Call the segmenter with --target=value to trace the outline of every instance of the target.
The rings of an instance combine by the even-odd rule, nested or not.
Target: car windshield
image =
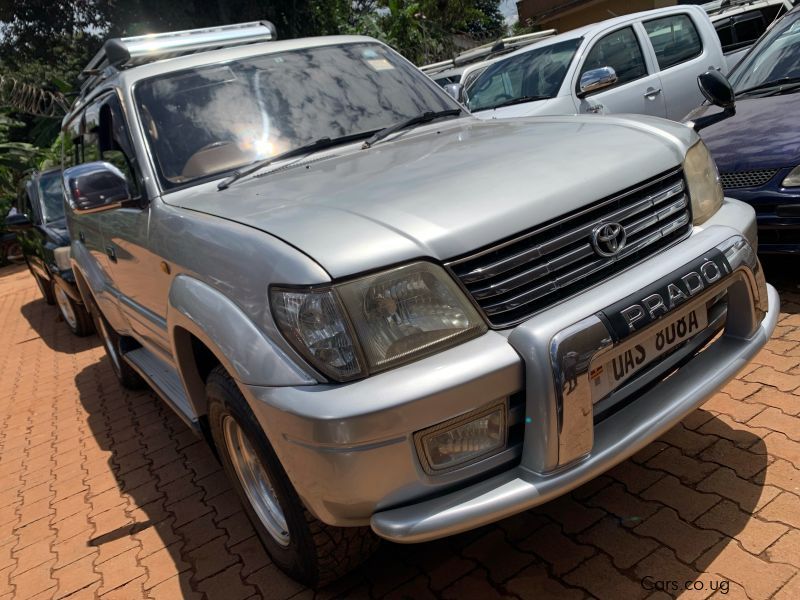
[[[487,110],[517,99],[528,97],[540,99],[554,97],[560,88],[569,67],[583,38],[576,38],[552,44],[544,45],[490,65],[470,87],[468,105],[471,111]]]
[[[458,108],[458,104],[410,64],[385,46],[368,42],[294,50],[251,57],[232,62],[175,72],[142,81],[135,86],[135,100],[163,188],[168,189],[217,176],[256,161],[280,154],[326,137],[332,139],[362,134],[366,137],[375,131],[423,113]]]
[[[60,170],[41,175],[38,181],[38,191],[42,206],[44,221],[48,223],[60,220],[64,218],[64,195]]]
[[[767,84],[774,81],[800,78],[800,11],[795,10],[778,22],[738,65],[734,69],[729,78],[736,93]]]

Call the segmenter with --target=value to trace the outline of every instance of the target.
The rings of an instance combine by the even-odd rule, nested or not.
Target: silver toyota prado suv
[[[278,41],[270,23],[247,24],[109,41],[87,67],[80,96],[63,123],[63,164],[74,272],[117,375],[126,388],[148,384],[199,434],[212,443],[274,563],[310,586],[327,583],[363,561],[381,538],[404,543],[432,540],[502,519],[562,495],[626,459],[679,422],[734,376],[766,342],[775,326],[780,302],[757,261],[754,209],[723,196],[715,165],[692,127],[651,117],[560,116],[479,121],[406,60],[380,42],[367,37],[331,37]]]

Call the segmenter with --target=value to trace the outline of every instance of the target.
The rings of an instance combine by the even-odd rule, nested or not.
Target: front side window
[[[685,14],[678,14],[643,22],[644,26],[655,52],[660,69],[664,70],[698,56],[702,53],[702,42],[695,26],[690,17]]]
[[[64,195],[60,170],[41,175],[37,182],[39,199],[40,197],[44,223],[49,223],[64,219]]]
[[[488,66],[469,87],[469,108],[473,111],[487,110],[510,102],[551,98],[557,95],[576,52],[582,41],[582,37],[556,43],[544,45],[507,58]]]
[[[608,34],[594,45],[589,52],[581,70],[580,75],[592,70],[605,67],[612,67],[616,73],[618,79],[615,86],[623,85],[647,75],[647,69],[641,48],[632,27],[627,27]],[[604,88],[604,92],[610,88]]]
[[[270,157],[327,137],[331,139],[370,133],[420,114],[458,108],[457,104],[429,79],[385,46],[367,42],[301,49],[245,58],[221,65],[214,65],[165,74],[136,83],[134,91],[136,105],[162,186],[166,190],[219,175],[261,159]]]
[[[109,162],[121,170],[126,176],[135,197],[139,194],[139,180],[135,156],[118,98],[112,94],[104,97],[87,106],[83,113],[72,120],[64,133],[63,166],[67,167],[89,162],[100,161]]]

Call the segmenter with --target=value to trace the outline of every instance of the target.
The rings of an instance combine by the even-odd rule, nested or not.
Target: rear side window
[[[734,29],[737,42],[740,47],[753,44],[763,33],[766,29],[766,24],[760,12],[756,12],[746,17],[736,19],[734,23]]]
[[[630,26],[608,34],[594,45],[588,54],[581,71],[580,76],[589,71],[608,66],[614,69],[618,79],[615,87],[647,75],[647,70],[641,48],[634,32]]]
[[[720,40],[723,52],[728,52],[734,49],[735,41],[733,35],[733,28],[732,21],[726,20],[727,21],[715,23],[715,27]]]
[[[654,49],[660,69],[664,70],[678,64],[699,56],[703,49],[701,40],[698,32],[690,17],[685,14],[677,14],[644,22],[643,24]]]

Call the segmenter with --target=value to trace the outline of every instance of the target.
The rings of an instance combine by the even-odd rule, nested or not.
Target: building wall
[[[529,19],[545,28],[554,28],[562,32],[617,16],[679,4],[676,0],[518,0],[517,6],[520,22],[526,23]]]

